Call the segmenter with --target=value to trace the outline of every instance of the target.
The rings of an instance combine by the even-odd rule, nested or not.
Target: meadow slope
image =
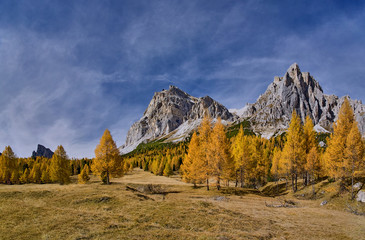
[[[42,185],[31,184],[21,185],[0,185],[0,239],[140,239],[324,239],[365,239],[365,217],[352,214],[340,209],[336,210],[328,206],[319,206],[319,201],[295,199],[297,208],[274,208],[266,207],[265,203],[276,203],[278,199],[259,195],[257,191],[241,190],[235,195],[213,190],[208,192],[203,188],[193,189],[191,185],[181,182],[178,177],[171,178],[161,177],[136,169],[121,179],[112,179],[112,185],[101,185],[97,177],[92,177],[91,182],[84,185],[73,183],[69,185],[46,184]],[[158,195],[153,192],[143,191],[148,183],[152,183]],[[280,198],[288,198],[291,196],[283,196]]]

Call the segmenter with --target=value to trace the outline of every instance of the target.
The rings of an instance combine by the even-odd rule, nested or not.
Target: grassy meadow
[[[0,185],[0,239],[157,239],[318,239],[365,239],[365,216],[359,216],[345,211],[343,198],[330,195],[334,185],[321,183],[317,184],[319,195],[318,199],[312,200],[306,199],[308,188],[300,190],[295,196],[290,193],[275,198],[266,196],[258,190],[225,188],[221,192],[214,189],[208,191],[203,187],[195,189],[189,184],[184,183],[176,176],[168,178],[135,169],[122,178],[112,180],[112,185],[102,185],[98,178],[92,176],[89,184],[77,184],[75,178],[70,185],[46,184]],[[279,208],[265,206],[281,203],[284,199],[294,201],[295,208]],[[322,199],[329,199],[329,204],[320,206]],[[267,191],[270,196],[268,187],[263,192]]]

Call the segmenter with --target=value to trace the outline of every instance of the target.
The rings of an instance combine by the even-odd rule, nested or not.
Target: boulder
[[[357,200],[359,202],[365,203],[365,191],[360,190],[357,195],[356,201]]]

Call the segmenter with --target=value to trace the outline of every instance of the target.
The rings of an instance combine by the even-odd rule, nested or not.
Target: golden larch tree
[[[210,144],[212,129],[212,120],[209,114],[205,114],[205,115],[199,128],[198,127],[199,137],[200,147],[201,153],[201,157],[197,160],[199,160],[199,162],[196,166],[200,166],[202,171],[200,171],[201,177],[205,178],[207,190],[209,190],[209,180],[213,171],[210,159],[209,158]]]
[[[19,170],[17,169],[16,160],[17,162],[16,157],[11,147],[10,146],[6,146],[0,157],[0,182],[7,183],[5,184],[10,184],[11,182],[11,177],[14,170]]]
[[[83,184],[87,183],[90,179],[89,174],[89,168],[87,164],[85,164],[82,170],[78,176],[78,182],[82,184]]]
[[[304,163],[305,151],[303,144],[303,130],[301,124],[300,119],[295,110],[293,110],[291,121],[289,127],[287,134],[287,141],[284,146],[282,156],[289,165],[292,182],[292,188],[295,193],[297,190],[297,180],[298,176],[303,168]]]
[[[342,191],[344,188],[344,181],[347,174],[346,163],[346,144],[347,138],[353,126],[354,118],[354,114],[349,102],[346,97],[341,107],[339,112],[338,119],[334,125],[334,130],[330,137],[327,141],[328,146],[325,153],[325,159],[326,169],[329,176],[337,179],[341,179],[340,187]]]
[[[352,127],[348,135],[346,140],[345,161],[345,167],[347,171],[347,176],[352,178],[351,179],[351,197],[353,200],[354,196],[354,189],[353,189],[355,173],[358,171],[360,172],[364,169],[360,169],[363,167],[362,162],[362,161],[364,154],[364,145],[363,141],[362,136],[358,128],[358,124],[356,120],[354,120]]]
[[[306,156],[306,163],[305,168],[308,175],[309,181],[311,182],[312,186],[312,192],[314,196],[315,194],[315,190],[314,186],[316,174],[318,176],[320,173],[322,168],[321,167],[321,162],[320,157],[318,151],[316,147],[312,147],[312,148]]]
[[[95,150],[95,158],[92,165],[92,172],[102,177],[104,176],[106,180],[106,184],[110,184],[110,177],[114,177],[123,176],[124,172],[124,165],[123,160],[117,147],[108,129],[106,129],[103,135],[100,140],[100,142],[97,146]]]
[[[314,125],[312,119],[311,119],[308,114],[307,116],[304,123],[303,129],[304,143],[303,142],[306,155],[308,156],[309,152],[313,149],[312,148],[318,149],[317,148],[316,134],[314,130]],[[304,181],[304,185],[307,185],[309,178],[308,169],[304,168],[304,173],[303,177]],[[307,159],[305,156],[305,161],[307,161]],[[305,166],[306,162],[304,165]]]
[[[250,159],[250,143],[248,138],[249,137],[244,135],[244,131],[242,126],[241,124],[238,134],[233,138],[231,146],[231,156],[232,156],[236,172],[236,188],[238,184],[238,171],[240,174],[240,179],[241,187],[245,186],[244,185],[245,172],[247,171],[247,167],[249,163]]]
[[[52,182],[57,182],[61,184],[65,184],[70,183],[70,177],[71,173],[70,168],[68,157],[65,150],[62,145],[59,145],[52,156],[50,168],[50,178]]]
[[[204,179],[203,172],[201,168],[202,167],[198,165],[201,163],[202,153],[200,146],[199,139],[199,138],[196,132],[194,132],[191,138],[188,149],[188,153],[187,153],[181,166],[181,168],[183,176],[183,180],[186,182],[193,183],[195,187],[197,185],[195,184],[202,182]]]
[[[214,126],[211,135],[210,133],[210,138],[208,147],[208,154],[209,162],[211,170],[211,175],[216,181],[216,185],[218,190],[220,190],[221,185],[220,185],[224,170],[229,170],[230,159],[229,144],[228,140],[226,136],[224,125],[222,123],[219,117]]]

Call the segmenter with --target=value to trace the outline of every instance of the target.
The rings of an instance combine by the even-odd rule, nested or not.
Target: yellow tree
[[[50,177],[53,182],[57,182],[61,184],[66,184],[70,182],[70,177],[71,173],[69,163],[68,157],[62,145],[59,145],[52,156],[50,168]]]
[[[354,196],[354,192],[353,189],[355,172],[360,170],[361,172],[361,162],[364,155],[364,146],[362,137],[360,132],[358,128],[358,124],[356,120],[354,120],[352,127],[348,135],[346,140],[345,161],[345,167],[347,171],[347,175],[351,177],[352,182],[351,186],[351,197],[353,200]]]
[[[272,165],[271,170],[270,170],[273,177],[277,185],[279,178],[282,176],[280,175],[283,171],[282,170],[281,161],[280,163],[281,155],[281,150],[277,147],[275,147],[273,152]]]
[[[312,147],[312,148],[306,156],[306,163],[305,168],[308,174],[310,182],[311,182],[312,186],[312,192],[314,196],[315,194],[315,187],[314,189],[315,176],[320,174],[321,170],[321,163],[320,158],[318,154],[318,151],[316,147]]]
[[[0,157],[0,182],[3,182],[9,184],[11,183],[11,176],[14,170],[19,170],[17,169],[16,168],[17,164],[16,163],[16,157],[13,151],[10,146],[6,146]]]
[[[295,193],[297,190],[297,181],[298,175],[303,167],[303,159],[305,155],[305,150],[303,146],[303,132],[299,116],[297,115],[295,110],[293,110],[292,117],[287,134],[287,141],[284,146],[283,153],[283,158],[288,162],[290,169],[290,173],[292,181],[292,188]]]
[[[230,170],[229,163],[230,165],[229,146],[228,139],[227,139],[224,126],[219,117],[218,120],[215,124],[211,134],[210,133],[210,138],[208,147],[208,157],[210,161],[211,176],[215,178],[216,182],[217,189],[220,190],[220,184],[223,174],[223,170]]]
[[[90,179],[89,174],[89,168],[87,164],[85,164],[84,167],[78,176],[78,182],[83,184],[87,183]]]
[[[200,144],[201,156],[198,160],[199,160],[198,166],[200,166],[202,171],[199,173],[201,173],[203,178],[205,179],[206,183],[207,190],[209,190],[209,178],[211,177],[212,171],[212,167],[211,162],[209,158],[210,144],[212,129],[212,121],[209,115],[207,114],[206,114],[202,121],[202,122],[198,130],[199,134],[199,140]]]
[[[30,173],[28,168],[27,167],[20,178],[20,182],[23,183],[28,183],[29,181],[29,175]]]
[[[195,187],[197,183],[201,183],[204,179],[203,172],[201,168],[202,167],[198,165],[201,163],[202,153],[200,146],[199,139],[199,138],[196,132],[194,132],[192,136],[191,140],[189,144],[188,152],[185,157],[182,166],[181,164],[181,168],[183,175],[183,179],[185,182],[189,182],[194,184]]]
[[[244,180],[245,176],[244,175],[247,169],[245,168],[247,167],[250,160],[250,148],[249,150],[250,143],[248,138],[249,137],[244,135],[244,131],[242,126],[241,124],[238,134],[233,138],[231,146],[231,155],[233,159],[236,172],[236,188],[238,184],[238,182],[237,173],[240,172],[240,179],[241,187],[245,186],[244,185]]]
[[[352,127],[353,127],[354,117],[353,111],[347,98],[345,98],[344,102],[341,107],[339,112],[338,119],[334,125],[334,131],[330,138],[328,139],[327,144],[328,146],[325,153],[325,158],[326,166],[328,173],[330,177],[337,178],[341,179],[340,188],[344,190],[344,182],[346,175],[346,167],[345,163],[346,153],[346,141]]]
[[[100,142],[97,146],[95,150],[95,158],[92,165],[92,172],[102,177],[105,176],[106,184],[110,184],[110,176],[113,177],[121,176],[124,174],[124,170],[123,165],[124,167],[122,156],[121,158],[119,150],[117,147],[108,129],[106,129],[103,135],[100,140]]]
[[[306,155],[307,157],[312,148],[313,148],[317,149],[316,134],[314,130],[314,125],[311,118],[308,115],[305,120],[304,127],[303,125],[303,130],[304,142],[303,142]],[[304,171],[303,179],[304,181],[304,185],[307,185],[309,178],[308,172],[309,170],[305,168]],[[311,166],[309,165],[303,164],[305,165],[303,166]],[[307,158],[304,158],[305,161],[307,161]]]

